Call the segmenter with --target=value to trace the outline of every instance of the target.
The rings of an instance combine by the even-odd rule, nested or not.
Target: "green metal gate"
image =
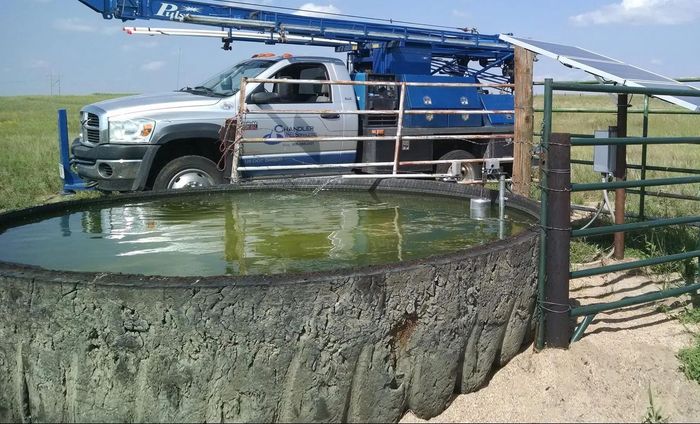
[[[645,220],[645,196],[659,194],[646,192],[647,187],[667,186],[700,183],[700,163],[696,169],[651,166],[647,164],[647,145],[700,144],[700,137],[648,137],[648,100],[651,95],[700,96],[700,91],[691,94],[688,90],[668,89],[656,89],[576,83],[557,83],[548,78],[545,82],[543,116],[541,179],[541,229],[538,286],[538,331],[536,339],[536,349],[547,347],[568,347],[570,343],[579,340],[596,315],[601,312],[696,292],[700,289],[699,278],[684,286],[626,298],[613,302],[571,307],[569,296],[569,280],[573,279],[700,257],[700,239],[697,250],[570,272],[570,238],[629,232],[674,225],[687,225],[700,222],[700,215]],[[626,137],[626,131],[618,137],[600,139],[584,136],[559,133],[552,133],[553,94],[556,90],[584,93],[611,93],[626,97],[629,93],[645,95],[643,137]],[[571,193],[607,189],[633,189],[640,195],[639,222],[629,223],[616,219],[615,224],[587,229],[572,230],[570,221]],[[571,161],[571,146],[613,145],[618,147],[618,159],[622,156],[624,167],[641,169],[641,179],[627,181],[624,175],[617,175],[617,181],[571,184],[571,163],[594,164],[590,161]],[[626,166],[626,149],[628,145],[642,145],[642,164]],[[692,174],[684,177],[646,179],[646,170],[657,170]],[[572,317],[584,317],[572,333],[569,322]],[[626,129],[626,109],[622,115],[618,113],[618,124],[623,118]]]

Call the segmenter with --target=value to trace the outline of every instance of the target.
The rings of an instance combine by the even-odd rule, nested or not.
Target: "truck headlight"
[[[155,121],[146,119],[131,119],[133,120],[117,121],[109,120],[109,143],[148,143],[150,140],[154,131],[155,125]]]

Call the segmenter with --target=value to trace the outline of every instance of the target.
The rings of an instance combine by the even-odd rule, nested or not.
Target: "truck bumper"
[[[111,191],[132,191],[144,189],[148,178],[148,171],[158,148],[156,145],[129,145],[103,144],[91,146],[81,143],[80,139],[76,139],[71,146],[72,157],[71,164],[82,178],[95,183],[98,190]]]

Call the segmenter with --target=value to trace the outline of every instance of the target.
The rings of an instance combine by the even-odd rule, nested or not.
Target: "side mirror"
[[[231,91],[232,89],[232,80],[230,76],[226,78],[221,82],[221,89],[224,91]]]
[[[248,99],[248,103],[253,104],[265,104],[278,102],[280,100],[280,96],[278,93],[262,92],[258,92],[250,95]]]

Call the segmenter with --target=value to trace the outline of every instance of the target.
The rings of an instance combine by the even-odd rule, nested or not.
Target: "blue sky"
[[[0,95],[43,94],[56,93],[59,78],[63,95],[99,92],[148,92],[170,90],[200,82],[217,71],[261,51],[286,52],[301,54],[330,55],[333,49],[293,46],[270,46],[254,43],[235,43],[232,51],[224,53],[218,40],[205,38],[129,36],[122,32],[122,26],[184,26],[155,21],[138,21],[126,23],[106,20],[76,0],[2,0],[0,19]],[[700,0],[590,0],[586,1],[546,0],[431,0],[427,1],[361,0],[318,0],[314,3],[299,1],[265,0],[266,5],[322,10],[459,27],[475,27],[482,33],[512,33],[519,36],[576,45],[671,77],[700,76]],[[545,58],[540,58],[535,71],[535,79],[550,77],[563,80],[585,79],[587,74],[568,69]]]

